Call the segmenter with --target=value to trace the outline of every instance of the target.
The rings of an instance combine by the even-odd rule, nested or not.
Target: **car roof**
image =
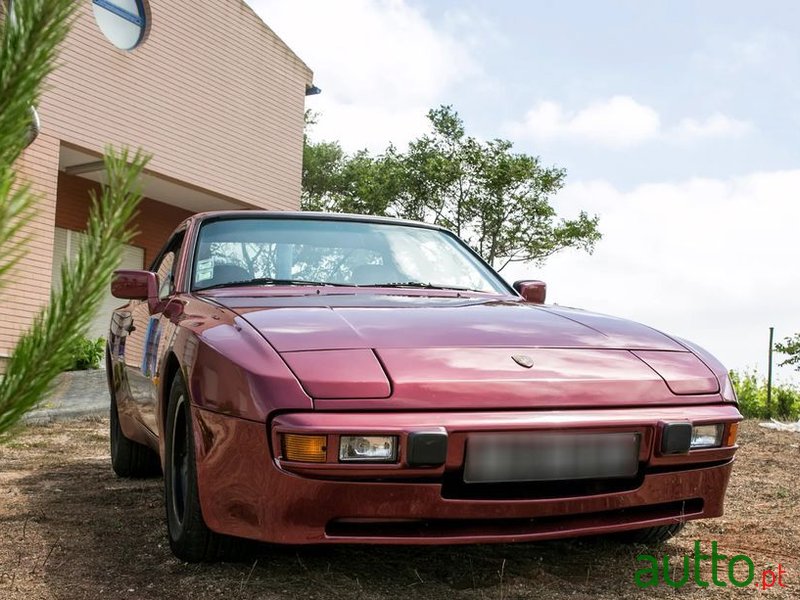
[[[240,218],[296,219],[360,222],[394,225],[412,226],[443,231],[448,231],[446,228],[431,224],[417,221],[381,216],[345,213],[332,213],[309,211],[274,211],[244,209],[240,210],[230,210],[208,211],[195,214],[188,220],[203,221],[215,219]]]

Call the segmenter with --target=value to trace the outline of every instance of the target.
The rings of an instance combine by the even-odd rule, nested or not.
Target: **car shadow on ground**
[[[401,596],[499,598],[571,598],[624,597],[639,591],[633,584],[633,574],[641,565],[635,557],[642,552],[658,555],[684,554],[686,549],[669,543],[656,548],[630,546],[599,538],[531,544],[427,547],[365,545],[297,547],[259,545],[242,562],[192,565],[183,564],[172,556],[165,538],[162,479],[130,480],[115,478],[107,457],[72,460],[27,474],[19,483],[28,508],[22,522],[8,523],[11,535],[31,541],[38,538],[36,567],[55,598],[129,597],[134,598],[338,598],[394,598]]]

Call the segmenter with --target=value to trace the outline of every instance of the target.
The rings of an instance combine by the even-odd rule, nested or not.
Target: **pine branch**
[[[35,199],[26,185],[18,185],[12,167],[26,145],[31,119],[31,107],[38,103],[45,79],[54,67],[57,48],[68,32],[75,4],[72,0],[26,0],[14,2],[13,14],[0,14],[0,289],[4,278],[24,253],[25,241],[19,235],[22,228],[32,216]]]
[[[100,198],[93,196],[86,237],[74,262],[62,266],[62,290],[52,292],[49,305],[38,315],[29,331],[19,340],[6,367],[6,374],[0,385],[0,441],[7,437],[10,429],[48,393],[56,376],[68,367],[71,361],[71,348],[78,343],[87,330],[109,287],[113,272],[118,266],[123,246],[134,234],[127,226],[142,198],[138,180],[149,158],[138,151],[130,160],[128,150],[123,150],[118,154],[108,148],[104,159],[107,179]]]
[[[22,228],[30,219],[33,215],[34,196],[30,193],[28,185],[17,186],[13,174],[4,177],[0,173],[0,291],[3,287],[6,277],[25,252],[27,238],[20,236]]]

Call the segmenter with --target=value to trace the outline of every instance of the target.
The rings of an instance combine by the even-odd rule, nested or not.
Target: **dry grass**
[[[800,469],[800,435],[766,431],[748,421],[741,431],[742,447],[729,490],[725,518],[690,524],[679,537],[659,548],[631,547],[599,539],[517,545],[422,548],[348,546],[308,548],[264,547],[245,564],[186,565],[172,558],[165,539],[161,480],[131,481],[117,479],[109,469],[107,421],[70,422],[26,429],[11,445],[0,448],[0,598],[11,600],[98,598],[206,599],[213,598],[370,598],[423,597],[429,600],[440,598],[561,598],[704,597],[713,592],[718,597],[768,595],[772,598],[800,598],[800,487],[795,480]],[[780,562],[788,572],[785,589],[698,588],[693,582],[676,591],[663,585],[643,592],[633,585],[633,572],[642,566],[635,558],[641,552],[670,557],[674,566],[685,555],[690,555],[696,538],[707,552],[713,539],[728,556],[741,552],[751,557],[759,570]]]

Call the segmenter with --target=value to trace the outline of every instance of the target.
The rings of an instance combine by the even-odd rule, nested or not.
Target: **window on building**
[[[144,0],[93,0],[92,4],[95,21],[102,32],[111,43],[121,50],[132,50],[143,42],[148,28],[148,18],[149,12]]]

